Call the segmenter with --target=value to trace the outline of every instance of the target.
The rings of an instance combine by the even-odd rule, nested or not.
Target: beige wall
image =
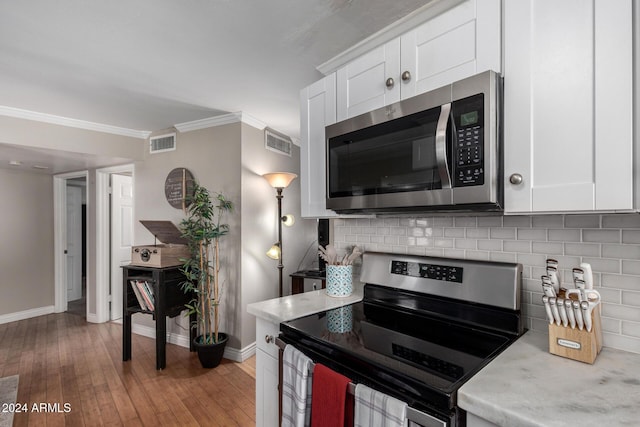
[[[106,133],[63,126],[24,119],[0,116],[0,143],[57,150],[75,153],[82,153],[113,158],[112,164],[125,163],[131,159],[140,159],[146,143],[143,139],[122,136]]]
[[[3,205],[3,214],[0,223],[0,235],[4,241],[0,248],[0,315],[13,313],[50,306],[54,305],[54,268],[53,245],[53,185],[51,176],[0,169],[0,199]]]
[[[242,298],[236,311],[237,321],[242,327],[240,333],[242,344],[247,345],[255,341],[255,317],[247,313],[246,306],[251,303],[278,297],[278,275],[277,262],[266,257],[265,252],[277,239],[277,208],[276,191],[261,177],[264,173],[280,171],[292,172],[299,175],[300,157],[300,148],[294,145],[291,158],[265,149],[263,132],[246,125],[243,127],[242,148],[242,192],[243,196],[242,235]],[[285,295],[290,294],[291,284],[290,274],[301,269],[310,268],[317,252],[315,245],[317,225],[316,220],[302,220],[300,214],[300,181],[298,177],[283,191],[282,208],[283,214],[294,214],[297,222],[291,227],[283,227],[283,286]],[[314,248],[309,249],[312,244]]]
[[[234,123],[190,132],[178,133],[176,150],[152,155],[147,153],[142,161],[136,162],[134,175],[136,223],[141,219],[169,220],[178,225],[184,216],[181,210],[172,208],[165,199],[164,184],[167,175],[173,168],[184,167],[190,170],[198,182],[213,192],[223,192],[235,205],[235,211],[225,219],[230,226],[230,234],[224,238],[222,262],[224,275],[223,304],[221,308],[222,329],[231,335],[229,346],[237,350],[244,349],[255,341],[255,318],[246,312],[246,304],[278,296],[277,273],[276,262],[266,257],[265,252],[277,239],[277,208],[275,192],[261,176],[265,173],[281,170],[299,173],[299,149],[295,147],[294,156],[288,157],[265,149],[263,131],[241,123]],[[285,269],[286,280],[285,291],[290,289],[288,274],[296,270],[306,247],[314,237],[315,222],[299,220],[300,190],[297,180],[285,191],[284,210],[298,215],[298,223],[291,229],[285,230],[285,249],[290,254]],[[153,244],[153,236],[140,224],[135,225],[135,244]],[[188,335],[186,319],[181,317],[168,322],[168,331],[180,335]],[[152,324],[149,316],[141,316],[133,321],[146,326]],[[297,247],[296,240],[300,240],[302,249]]]

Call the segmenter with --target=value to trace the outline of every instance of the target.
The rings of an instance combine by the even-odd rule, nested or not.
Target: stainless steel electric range
[[[408,417],[419,425],[459,427],[466,425],[466,414],[457,404],[457,389],[513,342],[523,333],[520,303],[522,269],[520,264],[503,263],[367,252],[363,257],[360,279],[364,284],[364,298],[361,302],[282,323],[280,338],[284,343],[293,345],[311,358],[348,377],[355,383],[361,383],[409,403]]]

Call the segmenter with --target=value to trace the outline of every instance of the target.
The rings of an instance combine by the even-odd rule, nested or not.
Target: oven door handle
[[[446,427],[449,425],[447,422],[420,411],[408,406],[406,414],[407,414],[407,419],[415,423],[419,426],[426,427]]]
[[[441,184],[443,189],[451,189],[451,180],[447,158],[447,130],[451,109],[451,103],[448,103],[441,106],[441,110],[436,129],[435,146],[436,158]]]

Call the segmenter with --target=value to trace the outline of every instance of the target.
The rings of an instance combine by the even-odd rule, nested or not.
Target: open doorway
[[[86,284],[89,273],[88,258],[87,253],[88,249],[87,214],[89,204],[88,185],[88,171],[68,173],[54,176],[54,252],[55,274],[55,295],[54,308],[55,312],[66,312],[71,307],[74,313],[88,317],[87,302],[90,298]]]
[[[66,237],[67,245],[66,254],[67,276],[67,313],[78,315],[86,318],[86,298],[87,244],[86,192],[86,177],[66,179],[66,222],[67,226]]]

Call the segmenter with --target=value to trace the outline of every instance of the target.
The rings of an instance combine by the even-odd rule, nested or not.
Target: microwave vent
[[[150,138],[150,153],[152,154],[176,150],[176,133],[172,133],[153,137]]]
[[[269,129],[265,129],[265,148],[291,157],[292,147],[292,141],[288,137],[278,134],[273,131]]]

